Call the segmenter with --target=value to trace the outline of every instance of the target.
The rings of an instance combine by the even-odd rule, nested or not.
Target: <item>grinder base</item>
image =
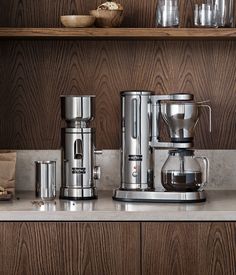
[[[113,193],[113,199],[118,201],[131,202],[144,202],[171,203],[191,203],[202,202],[206,201],[206,195],[205,191],[187,192],[179,192],[157,191],[144,191],[124,190],[116,189]]]
[[[88,200],[97,199],[97,194],[96,189],[95,187],[87,188],[75,188],[65,187],[61,187],[60,192],[60,199],[73,200]]]

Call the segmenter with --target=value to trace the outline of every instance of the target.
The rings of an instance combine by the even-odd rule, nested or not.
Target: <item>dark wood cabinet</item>
[[[231,222],[114,222],[0,222],[0,275],[7,275],[44,275],[56,274],[63,275],[79,274],[88,275],[159,275],[227,275],[236,274],[236,223]]]
[[[51,222],[2,222],[0,225],[0,274],[3,275],[24,275],[33,274],[46,275],[55,274],[68,275],[72,274],[105,275],[125,274],[130,275],[135,274],[140,274],[140,223],[119,223],[115,222],[103,223]]]
[[[228,222],[216,222],[212,223],[206,222],[164,222],[160,223],[152,222],[147,223],[142,223],[142,275],[150,275],[148,274],[162,275],[227,275],[236,274],[236,224]]]

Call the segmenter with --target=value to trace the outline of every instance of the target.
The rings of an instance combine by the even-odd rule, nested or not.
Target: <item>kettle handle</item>
[[[203,190],[206,185],[208,184],[209,176],[209,161],[207,157],[201,156],[195,156],[195,159],[198,159],[202,161],[204,165],[205,170],[204,173],[205,171],[204,175],[205,173],[205,178],[200,187],[200,190]]]

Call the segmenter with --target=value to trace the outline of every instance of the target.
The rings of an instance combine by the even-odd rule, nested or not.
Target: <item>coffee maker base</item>
[[[60,199],[73,200],[88,200],[97,199],[97,195],[96,188],[77,188],[61,187],[60,192]]]
[[[132,191],[115,189],[113,193],[113,199],[118,201],[129,202],[146,202],[167,203],[188,203],[205,202],[206,200],[206,195],[205,191],[187,192],[178,192],[156,191]]]

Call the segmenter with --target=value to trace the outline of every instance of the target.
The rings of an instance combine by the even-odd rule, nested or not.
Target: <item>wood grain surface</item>
[[[95,126],[97,130],[97,147],[107,149],[118,149],[120,144],[120,104],[119,91],[129,89],[148,89],[160,93],[170,93],[175,91],[192,92],[197,100],[210,99],[213,112],[213,131],[209,135],[208,130],[207,111],[203,111],[202,118],[197,128],[195,142],[196,148],[217,149],[236,149],[236,49],[236,41],[83,41],[58,39],[60,40],[0,40],[0,97],[0,149],[55,149],[60,147],[60,132],[61,124],[59,95],[64,94],[96,94],[96,117]],[[63,14],[87,13],[91,9],[97,6],[101,1],[64,0],[48,1],[10,0],[0,2],[0,27],[60,27],[59,16]],[[155,12],[157,1],[127,0],[121,2],[125,9],[125,19],[122,27],[155,27]],[[181,9],[181,26],[192,26],[192,11],[195,0],[180,1]],[[167,132],[164,128],[162,137],[167,138]]]
[[[26,38],[30,38],[34,39],[41,38],[45,39],[50,38],[59,39],[63,38],[76,39],[96,39],[109,40],[113,39],[122,40],[130,40],[134,39],[139,40],[197,40],[232,40],[236,39],[236,28],[0,28],[0,39]]]
[[[89,0],[85,1],[81,0],[73,0],[69,1],[65,0],[56,0],[52,1],[44,0],[37,1],[23,0],[5,0],[0,2],[0,26],[5,27],[56,27],[61,26],[60,19],[60,15],[84,14],[88,14],[90,10],[94,9],[104,1],[102,0]],[[158,0],[150,0],[146,1],[140,0],[120,0],[119,2],[124,6],[124,20],[122,26],[125,27],[155,27],[156,8],[157,6]],[[202,3],[202,0],[187,0],[183,1],[179,1],[180,15],[180,27],[189,27],[193,26],[193,15],[194,5],[197,3]]]
[[[235,223],[224,223],[216,222],[212,223],[204,222],[201,223],[197,222],[190,223],[180,222],[150,223],[142,223],[142,244],[143,248],[142,253],[143,257],[142,270],[143,275],[193,275],[218,275],[227,274],[231,275],[236,274],[236,228]]]
[[[140,274],[140,227],[138,223],[89,223],[39,222],[0,222],[0,274],[5,275],[49,275],[53,274],[58,275],[72,274],[79,275],[96,275],[100,274],[113,275],[128,274],[126,275]]]
[[[120,120],[120,102],[119,91],[129,89],[149,89],[161,94],[178,91],[185,92],[192,92],[199,101],[207,99],[211,101],[213,116],[212,134],[208,133],[208,126],[207,111],[203,110],[200,122],[197,127],[195,143],[196,148],[219,149],[236,149],[236,117],[235,113],[236,105],[236,41],[220,41],[216,43],[212,41],[109,41],[64,41],[60,40],[34,41],[9,41],[0,42],[0,75],[0,92],[1,96],[0,107],[0,149],[8,148],[17,149],[54,149],[60,147],[60,129],[62,125],[60,115],[60,94],[96,94],[96,110],[97,148],[119,148],[120,138],[119,130]],[[168,135],[164,131],[163,139]]]

